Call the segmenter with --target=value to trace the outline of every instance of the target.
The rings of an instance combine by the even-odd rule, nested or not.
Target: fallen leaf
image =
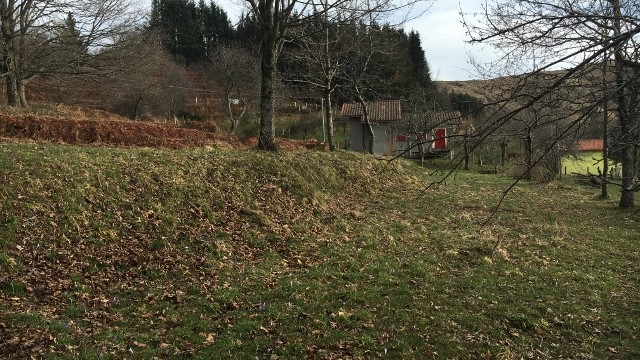
[[[210,333],[208,334],[206,334],[204,343],[207,344],[213,344],[215,341],[215,335]]]

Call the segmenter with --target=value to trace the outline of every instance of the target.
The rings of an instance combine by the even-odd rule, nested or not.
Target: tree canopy
[[[207,3],[203,0],[197,3],[192,0],[152,0],[149,28],[158,31],[162,36],[163,43],[170,54],[187,64],[192,64],[210,58],[218,44],[232,39],[234,31],[227,14],[223,9],[213,2]]]

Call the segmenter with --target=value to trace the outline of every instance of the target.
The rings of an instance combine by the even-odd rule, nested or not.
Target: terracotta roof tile
[[[416,122],[435,127],[442,126],[459,126],[463,124],[463,117],[459,111],[444,111],[440,112],[436,112],[417,114],[409,114],[405,116],[407,120],[412,122]]]
[[[401,120],[402,117],[401,104],[400,100],[383,100],[379,101],[367,102],[367,108],[370,122],[392,122]],[[343,104],[341,111],[341,117],[349,118],[358,117],[362,117],[363,112],[361,104],[353,102]],[[365,121],[362,118],[361,121]]]
[[[601,139],[584,139],[582,140],[578,140],[574,147],[575,150],[580,151],[598,151],[603,149],[603,140]]]

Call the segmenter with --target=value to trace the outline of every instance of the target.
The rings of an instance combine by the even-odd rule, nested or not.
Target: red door
[[[438,129],[435,129],[434,134],[434,139],[433,148],[436,149],[446,149],[446,129],[442,128]]]

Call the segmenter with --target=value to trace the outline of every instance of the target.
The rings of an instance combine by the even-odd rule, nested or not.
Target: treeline
[[[336,70],[335,87],[345,89],[349,78],[342,74],[350,64],[365,63],[370,56],[368,72],[376,74],[376,80],[368,82],[364,96],[368,100],[387,98],[411,99],[416,103],[419,98],[424,107],[428,102],[426,98],[433,99],[435,89],[426,57],[421,45],[420,35],[416,32],[381,24],[366,25],[351,21],[332,21],[332,24],[308,24],[301,26],[291,33],[291,37],[282,50],[282,60],[278,65],[281,79],[288,87],[296,89],[304,88],[318,89],[308,77],[322,78],[314,72],[306,54],[301,55],[310,41],[320,41],[325,34],[320,29],[330,29],[331,55],[334,61],[341,62]],[[240,47],[243,52],[255,54],[259,49],[261,38],[258,22],[254,15],[242,15],[237,24],[233,26],[224,10],[213,2],[185,0],[153,0],[147,29],[160,35],[163,47],[177,63],[211,69],[212,64],[220,60],[220,49],[232,47],[237,53]],[[360,52],[353,44],[368,42],[375,42],[376,49],[372,54]],[[350,98],[344,91],[336,91],[334,97],[339,103]],[[210,74],[214,76],[226,74]]]
[[[0,34],[5,45],[2,50],[6,61],[0,65],[5,75],[7,103],[27,107],[31,100],[95,106],[133,118],[228,117],[234,130],[242,118],[258,117],[261,79],[259,50],[264,36],[254,13],[243,14],[235,25],[227,13],[213,1],[197,0],[153,0],[147,14],[136,13],[132,3],[125,0],[106,0],[91,2],[97,7],[90,7],[84,1],[46,2],[48,13],[55,21],[39,18],[43,25],[35,26],[20,22],[20,18],[37,17],[36,9],[21,7],[22,1],[12,0],[14,8],[0,9],[0,15],[7,19],[4,24],[14,26],[14,31]],[[407,107],[419,111],[438,109],[437,94],[419,33],[380,23],[364,23],[359,19],[304,17],[287,32],[287,38],[278,56],[277,99],[291,98],[303,93],[316,99],[326,95],[336,106],[348,100],[403,99]],[[201,108],[205,98],[214,110]],[[193,106],[197,98],[199,109]]]
[[[322,26],[330,28],[330,40],[322,39],[326,34],[315,32],[315,28],[299,30],[301,35],[285,47],[279,68],[283,78],[291,85],[305,86],[322,91],[326,85],[317,83],[327,79],[327,71],[334,74],[332,87],[336,89],[333,97],[338,103],[353,100],[354,96],[352,86],[360,82],[362,98],[367,101],[382,99],[401,99],[420,106],[433,108],[433,104],[428,104],[435,96],[435,87],[424,51],[421,46],[420,35],[414,31],[407,32],[403,29],[384,25],[375,24],[366,26],[356,23],[336,23]],[[328,53],[323,53],[322,47],[329,47]]]
[[[310,76],[318,80],[308,56],[301,55],[310,40],[317,41],[326,34],[318,29],[329,28],[334,61],[342,57],[350,57],[349,63],[357,63],[365,61],[364,57],[372,55],[370,72],[377,74],[378,79],[369,83],[364,96],[365,100],[386,99],[404,99],[408,109],[419,111],[458,110],[465,114],[478,114],[482,106],[480,100],[463,93],[443,93],[438,91],[431,77],[431,72],[421,43],[420,34],[412,30],[408,32],[401,28],[377,24],[369,25],[366,32],[363,24],[335,21],[331,24],[311,24],[300,29],[295,35],[303,35],[288,42],[283,51],[284,60],[278,65],[283,81],[294,88],[314,87],[314,81],[306,79]],[[255,16],[242,14],[237,24],[233,26],[226,12],[214,2],[183,0],[153,0],[149,19],[148,29],[160,34],[164,48],[178,64],[199,65],[222,61],[219,48],[233,47],[235,52],[256,52],[260,45],[260,34]],[[379,47],[375,54],[360,53],[352,48],[345,52],[349,45],[345,42],[368,42],[364,37],[376,33],[375,41]],[[335,92],[334,98],[339,103],[351,100],[347,90]],[[347,76],[336,76],[336,88],[347,88]],[[205,67],[210,70],[221,67],[214,65]],[[339,41],[343,44],[334,44]]]

